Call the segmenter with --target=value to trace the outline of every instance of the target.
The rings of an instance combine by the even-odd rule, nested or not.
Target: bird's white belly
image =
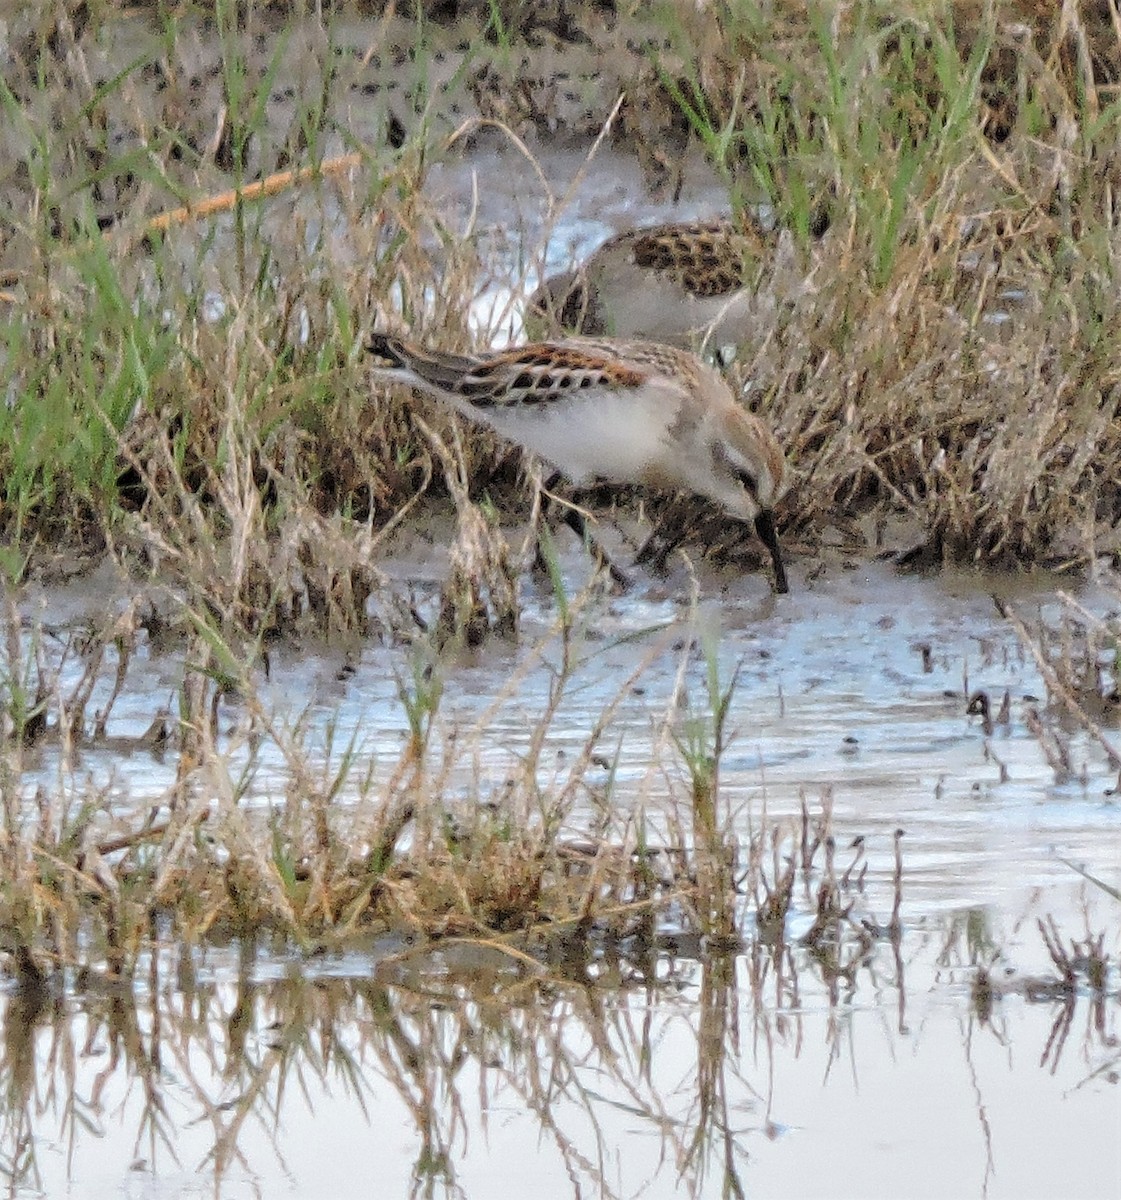
[[[644,402],[640,397],[602,393],[585,397],[581,396],[500,412],[488,412],[489,422],[496,430],[558,468],[576,484],[599,478],[616,482],[638,482],[651,466],[665,459],[668,452],[666,434],[671,415],[664,405]]]

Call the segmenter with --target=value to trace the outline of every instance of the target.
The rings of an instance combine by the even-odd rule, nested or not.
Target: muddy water
[[[1088,1002],[1076,1003],[1065,1035],[1062,1006],[1005,999],[986,1025],[969,1015],[963,971],[955,979],[954,960],[934,968],[945,942],[909,930],[900,974],[861,972],[851,993],[832,1003],[804,960],[785,971],[785,996],[771,983],[754,992],[749,959],[725,979],[688,962],[673,969],[672,985],[531,983],[482,962],[387,986],[373,979],[284,979],[240,984],[201,981],[184,1016],[171,994],[135,998],[134,1049],[159,1048],[158,1066],[124,1060],[130,1043],[111,1023],[109,1001],[87,1003],[37,1032],[40,1091],[23,1120],[47,1194],[92,1197],[435,1195],[500,1196],[720,1196],[733,1175],[747,1194],[806,1196],[1116,1196],[1116,1013],[1107,1012],[1103,1029]],[[1014,950],[1010,924],[996,932]]]
[[[662,579],[647,578],[624,597],[605,596],[590,584],[588,565],[572,547],[563,557],[574,610],[566,675],[537,771],[543,788],[570,787],[574,826],[604,821],[603,802],[620,822],[642,804],[656,808],[686,778],[666,729],[711,712],[706,682],[713,654],[722,686],[736,678],[720,781],[731,812],[797,813],[802,797],[830,793],[836,817],[862,836],[889,840],[897,826],[906,830],[911,897],[933,912],[998,897],[1012,886],[1070,881],[1065,859],[1106,866],[1119,845],[1116,780],[1100,747],[1076,729],[1067,730],[1072,775],[1058,780],[1024,717],[1029,708],[1046,708],[1046,690],[1033,661],[995,609],[994,595],[1011,603],[1030,622],[1059,623],[1058,580],[946,572],[934,579],[900,575],[887,565],[829,563],[793,564],[791,595],[773,597],[764,578],[705,572],[694,585],[684,566]],[[492,800],[518,771],[550,703],[563,662],[555,599],[548,588],[526,575],[520,636],[438,664],[391,643],[331,650],[282,646],[270,650],[271,678],[258,677],[259,696],[284,729],[303,724],[308,752],[322,756],[331,725],[337,762],[353,738],[361,753],[390,773],[409,727],[399,692],[418,662],[437,671],[443,687],[433,753],[454,738],[460,748],[450,782],[474,801]],[[107,747],[83,750],[71,781],[118,787],[125,805],[155,800],[174,778],[150,752],[120,749],[147,729],[157,708],[172,709],[183,666],[177,653],[151,649],[114,708]],[[408,585],[422,614],[435,607],[441,547],[427,561],[417,553],[392,564],[398,587]],[[244,803],[267,811],[286,773],[285,759],[265,740]],[[1007,692],[1011,718],[989,730],[966,710],[970,694],[987,692],[995,712]],[[52,627],[80,606],[87,581],[51,595],[45,615]],[[226,745],[237,748],[244,706],[227,696],[218,710]],[[1107,583],[1074,589],[1075,599],[1102,614],[1116,604],[1116,591]],[[595,762],[582,761],[589,733],[610,705],[613,714],[594,745]],[[78,679],[82,660],[72,657],[60,672],[63,693]],[[58,780],[58,764],[45,757],[35,782]],[[110,669],[88,706],[94,712],[113,684]]]
[[[682,946],[639,968],[604,955],[570,984],[560,960],[542,984],[500,955],[451,947],[426,956],[391,941],[312,959],[289,950],[243,959],[236,946],[187,956],[168,945],[131,994],[69,994],[35,1005],[4,993],[5,1065],[14,1078],[33,1072],[31,1099],[5,1113],[5,1154],[33,1153],[40,1194],[86,1196],[437,1194],[480,1196],[720,1195],[733,1178],[749,1193],[807,1196],[1111,1196],[1119,1193],[1118,1001],[1085,994],[1068,1003],[1024,989],[1032,975],[1053,977],[1036,921],[1052,917],[1067,939],[1105,931],[1107,952],[1118,953],[1118,905],[1068,864],[1117,884],[1121,837],[1114,776],[1092,742],[1068,732],[1075,777],[1057,781],[1024,718],[1045,696],[1035,667],[992,605],[997,591],[1029,618],[1056,619],[1055,581],[956,575],[906,578],[879,564],[794,564],[790,596],[772,597],[763,579],[702,573],[694,601],[684,566],[620,599],[582,591],[588,567],[574,549],[563,560],[575,608],[568,679],[538,765],[543,786],[573,789],[566,835],[621,834],[640,808],[654,837],[688,793],[686,773],[665,731],[706,710],[707,653],[726,682],[739,670],[721,779],[729,818],[741,831],[831,795],[840,857],[860,835],[870,874],[860,902],[876,924],[890,915],[893,831],[903,829],[902,938],[838,979],[793,940],[810,924],[813,896],[796,895],[785,953],[753,947],[735,960],[696,960]],[[522,637],[438,666],[445,681],[434,750],[455,735],[460,752],[448,792],[474,804],[498,794],[527,752],[561,663],[554,596],[527,578]],[[410,675],[407,651],[367,644],[342,679],[343,651],[278,649],[261,696],[283,725],[305,717],[312,751],[333,721],[339,747],[356,731],[361,764],[388,775],[407,727],[396,684]],[[79,760],[71,783],[109,783],[127,807],[157,796],[168,781],[149,752],[115,753],[112,744]],[[175,686],[176,655],[153,651],[110,723],[111,737],[138,735]],[[284,759],[263,748],[246,803],[264,814],[283,796]],[[440,559],[415,548],[394,566],[425,606]],[[1010,694],[1010,721],[989,732],[965,711],[967,693]],[[970,997],[979,963],[1010,990],[983,1014]],[[1077,598],[1098,613],[1117,601],[1114,589],[1088,583]],[[615,702],[592,764],[580,765],[589,728]],[[63,620],[82,604],[80,594],[51,596],[47,616]],[[237,729],[238,701],[225,702],[222,727]],[[57,763],[42,762],[43,781],[59,781]]]
[[[838,978],[796,942],[812,920],[813,896],[796,894],[785,951],[754,944],[750,906],[743,915],[749,950],[731,959],[697,958],[681,945],[640,964],[603,953],[574,979],[559,958],[543,982],[501,955],[451,946],[426,954],[392,940],[325,956],[163,946],[133,989],[20,996],[0,979],[4,1098],[0,1103],[0,1163],[18,1195],[104,1197],[416,1195],[505,1196],[1116,1196],[1121,1193],[1118,980],[1111,976],[1108,998],[1048,999],[1032,976],[1055,977],[1036,922],[1052,917],[1066,940],[1104,932],[1114,962],[1121,947],[1120,906],[1070,865],[1117,885],[1121,876],[1121,813],[1102,751],[1076,729],[1064,730],[1075,770],[1057,779],[1025,718],[1046,696],[1034,664],[992,605],[997,591],[1029,618],[1057,619],[1056,580],[953,575],[906,578],[879,564],[793,561],[791,595],[775,599],[763,579],[703,573],[697,587],[682,564],[625,597],[576,600],[567,677],[537,768],[543,791],[570,795],[565,836],[627,836],[638,812],[655,843],[689,793],[673,733],[709,712],[707,652],[735,688],[720,778],[726,818],[741,832],[830,800],[840,856],[860,837],[869,873],[860,905],[876,926],[891,914],[894,831],[903,830],[902,935]],[[519,334],[517,292],[630,222],[719,213],[726,191],[696,164],[677,207],[647,202],[639,172],[626,158],[536,148],[551,189],[513,146],[497,139],[481,153],[435,167],[429,182],[452,227],[480,229],[484,255],[535,263],[516,283],[502,275],[480,287],[476,321],[496,342]],[[557,679],[563,651],[552,593],[527,578],[521,639],[437,665],[444,686],[432,754],[457,741],[448,792],[469,806],[497,797],[520,771]],[[265,709],[302,736],[312,760],[337,764],[353,735],[359,757],[338,805],[358,805],[358,779],[389,777],[409,726],[398,693],[416,665],[392,642],[348,648],[278,646],[257,686]],[[172,767],[136,744],[160,707],[174,712],[184,666],[176,648],[147,648],[114,708],[107,741],[63,767],[47,749],[24,777],[25,788],[106,789],[124,814],[145,808],[171,784]],[[106,574],[28,602],[27,613],[59,628],[43,652],[56,656],[94,597],[122,606],[132,590]],[[430,551],[411,541],[386,569],[429,610],[447,561],[438,535]],[[288,774],[285,756],[266,740],[253,757],[244,806],[264,819],[283,801]],[[218,713],[234,766],[249,766],[243,703],[227,696]],[[989,731],[965,707],[977,689],[1010,701],[1010,720]],[[1116,580],[1077,588],[1078,599],[1097,614],[1117,606]],[[1009,990],[986,1011],[970,995],[979,964]],[[584,558],[566,548],[563,565],[573,598],[588,580]],[[587,738],[608,705],[614,707],[588,761]],[[75,686],[81,662],[61,663],[61,690]],[[88,707],[108,702],[110,671]]]

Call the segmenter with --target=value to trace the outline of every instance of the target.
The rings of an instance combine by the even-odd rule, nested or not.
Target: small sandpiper
[[[765,259],[772,257],[779,238],[746,213],[739,217],[700,222],[675,222],[628,230],[609,239],[575,270],[550,277],[532,294],[527,309],[526,326],[534,336],[559,330],[573,334],[647,339],[692,349],[704,341],[717,348],[742,342],[749,328],[753,301],[752,286]]]
[[[368,348],[375,359],[374,378],[411,385],[546,460],[578,486],[597,481],[680,490],[710,498],[736,519],[751,523],[772,557],[775,591],[785,593],[789,587],[771,513],[787,484],[785,459],[776,438],[760,419],[738,404],[722,374],[688,351],[651,342],[581,338],[536,343],[476,355],[460,355],[429,349],[382,332],[373,332]]]

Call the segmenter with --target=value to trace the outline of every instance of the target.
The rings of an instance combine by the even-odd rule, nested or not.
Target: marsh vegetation
[[[107,1085],[136,1122],[133,1154],[176,1191],[177,1120],[206,1110],[212,1139],[196,1148],[222,1180],[240,1178],[245,1123],[262,1124],[279,1161],[281,1093],[344,1078],[341,1110],[361,1110],[372,1073],[410,1114],[413,1190],[469,1190],[463,1131],[500,1095],[549,1131],[557,1175],[577,1191],[629,1194],[600,1121],[624,1110],[657,1136],[665,1190],[741,1195],[783,1130],[753,1071],[797,1073],[806,1028],[836,1061],[855,999],[899,1017],[877,1063],[907,1043],[907,973],[997,1047],[1022,1016],[1056,1075],[1081,1035],[1083,1075],[1063,1075],[1086,1137],[1116,1099],[1118,680],[1121,434],[1121,31],[1110,3],[530,4],[131,4],[62,1],[0,8],[0,583],[3,607],[0,772],[0,955],[6,1080],[0,1155],[12,1189],[49,1190],[58,1177],[36,1147],[101,1127]],[[776,514],[793,566],[789,608],[767,599],[757,551],[716,514],[670,497],[596,491],[577,497],[628,545],[656,527],[685,526],[684,550],[632,597],[618,599],[542,518],[536,464],[402,390],[370,386],[362,345],[376,323],[456,349],[520,338],[525,296],[635,212],[696,215],[746,207],[774,232],[774,254],[757,264],[753,325],[727,372],[784,443],[796,480]],[[658,1059],[647,1022],[691,1031],[669,1058],[678,1084],[631,1067]],[[987,1133],[988,1160],[967,1185],[1006,1194]],[[464,1062],[503,1081],[469,1094],[456,1075]],[[108,1047],[109,1065],[90,1082],[75,1063]],[[832,1195],[874,1185],[854,1164]],[[976,826],[992,820],[1009,841],[988,843]],[[969,1128],[991,1130],[983,1099]]]

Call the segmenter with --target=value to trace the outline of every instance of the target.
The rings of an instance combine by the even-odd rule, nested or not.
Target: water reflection
[[[131,989],[87,972],[63,992],[22,990],[1,996],[4,1088],[0,1147],[12,1194],[181,1196],[394,1194],[413,1195],[693,1195],[795,1194],[1094,1194],[1111,1180],[1120,1060],[1116,979],[1095,990],[1062,919],[1053,928],[1074,973],[1065,983],[1054,963],[1033,976],[1010,966],[1044,947],[1032,922],[1049,911],[1037,903],[1026,905],[1014,931],[992,928],[986,910],[963,912],[929,929],[846,931],[832,946],[757,940],[736,956],[560,937],[527,953],[501,944],[383,945],[297,960],[236,944],[202,950],[163,948]],[[941,1133],[916,1146],[907,1131],[926,1120]],[[957,1129],[964,1139],[954,1156],[940,1151]],[[932,1172],[920,1188],[901,1186],[919,1170]],[[1052,1135],[1032,1144],[1042,1116]]]

